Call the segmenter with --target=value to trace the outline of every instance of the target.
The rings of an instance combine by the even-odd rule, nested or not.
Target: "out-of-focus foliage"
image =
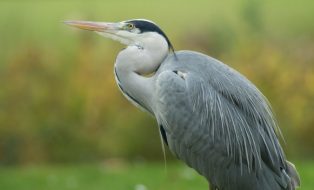
[[[314,26],[313,18],[314,4],[311,0],[301,1],[245,1],[203,1],[199,0],[191,1],[145,1],[141,0],[129,1],[108,0],[104,1],[29,1],[0,1],[0,164],[18,164],[35,163],[97,161],[107,158],[121,156],[134,159],[162,159],[158,129],[153,119],[130,104],[121,94],[115,84],[113,72],[113,63],[118,52],[123,46],[89,32],[75,30],[62,24],[61,20],[74,19],[105,21],[118,21],[133,18],[144,18],[153,20],[160,25],[168,35],[176,49],[189,49],[205,53],[219,59],[238,70],[255,83],[270,101],[287,142],[285,148],[289,156],[313,158],[314,134]]]

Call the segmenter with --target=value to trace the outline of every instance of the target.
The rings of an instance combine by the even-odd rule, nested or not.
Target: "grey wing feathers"
[[[179,158],[183,159],[192,167],[199,167],[199,170],[210,169],[215,169],[210,167],[210,160],[207,164],[209,168],[206,168],[202,156],[211,156],[211,161],[215,160],[219,163],[219,158],[226,158],[224,164],[232,168],[231,164],[235,164],[244,176],[246,172],[256,171],[267,165],[271,171],[280,176],[281,168],[287,168],[284,155],[277,138],[276,134],[279,130],[274,119],[268,102],[255,86],[239,73],[222,63],[210,57],[197,53],[186,51],[176,52],[176,57],[168,57],[159,70],[156,86],[157,104],[154,112],[159,123],[162,123],[169,138],[168,140],[170,148]],[[200,156],[198,161],[193,160],[191,154]],[[178,71],[185,73],[184,77],[180,76],[175,72],[170,71]],[[206,171],[201,171],[205,176]],[[212,175],[207,173],[207,177]]]

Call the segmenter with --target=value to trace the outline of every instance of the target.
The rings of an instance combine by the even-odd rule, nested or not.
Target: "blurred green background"
[[[137,190],[156,189],[208,189],[206,181],[167,153],[168,170],[164,170],[164,161],[157,127],[154,119],[131,105],[121,94],[115,84],[113,72],[113,65],[117,54],[124,46],[89,32],[76,30],[63,25],[62,20],[73,19],[104,21],[119,21],[134,18],[146,18],[154,21],[164,30],[177,50],[184,49],[199,51],[219,59],[246,75],[269,98],[286,141],[283,146],[290,160],[296,163],[302,178],[302,189],[313,189],[314,185],[314,67],[314,1],[308,0],[297,1],[271,0],[224,0],[220,1],[198,0],[191,1],[177,0],[169,1],[135,0],[131,1],[111,0],[85,1],[81,0],[0,0],[0,189],[133,189]]]

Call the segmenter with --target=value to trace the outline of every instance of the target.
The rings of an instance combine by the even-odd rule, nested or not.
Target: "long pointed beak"
[[[100,22],[82,21],[64,21],[64,23],[70,26],[86,30],[100,32],[105,32],[116,31],[120,29],[118,23],[114,23]]]

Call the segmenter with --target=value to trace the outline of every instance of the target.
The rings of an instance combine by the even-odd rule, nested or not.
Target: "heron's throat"
[[[121,70],[123,72],[133,72],[142,76],[151,76],[157,70],[164,60],[168,55],[169,51],[168,51],[167,47],[151,45],[139,44],[141,45],[131,45],[129,46],[125,49],[120,52],[117,58],[116,63],[117,69]]]
[[[146,74],[143,70],[139,69],[132,64],[128,64],[124,62],[121,61],[125,59],[120,57],[120,53],[115,64],[115,75],[116,81],[123,95],[132,103],[143,110],[147,111],[152,114],[152,108],[150,104],[153,92],[152,79],[154,77],[147,77],[143,76],[143,73]]]
[[[151,113],[152,113],[152,109],[151,100],[154,95],[154,84],[155,76],[154,74],[167,56],[168,56],[168,48],[163,47],[157,48],[154,46],[143,46],[143,48],[140,48],[134,45],[132,45],[121,51],[117,57],[115,67],[116,80],[122,92],[131,102],[140,107]]]

